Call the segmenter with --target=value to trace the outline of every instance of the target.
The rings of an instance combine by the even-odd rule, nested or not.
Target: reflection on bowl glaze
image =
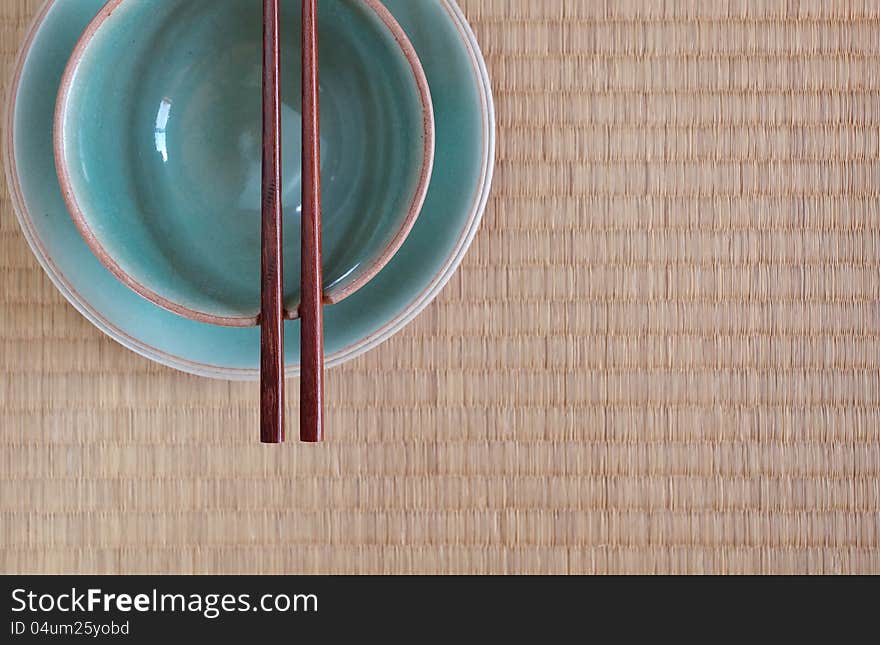
[[[259,12],[244,3],[217,3],[213,0],[176,0],[158,5],[147,0],[111,0],[91,24],[76,49],[64,77],[57,107],[55,148],[63,195],[84,238],[98,257],[125,284],[162,307],[193,319],[229,326],[255,326],[259,309],[261,164],[261,25]],[[433,115],[427,82],[415,52],[393,18],[377,0],[330,0],[321,3],[322,174],[324,186],[324,257],[326,301],[337,302],[363,286],[389,261],[409,232],[425,198],[433,161]],[[294,316],[299,298],[300,128],[299,50],[296,46],[285,49],[283,113],[285,240],[285,305]],[[284,42],[299,44],[298,2],[283,2]]]

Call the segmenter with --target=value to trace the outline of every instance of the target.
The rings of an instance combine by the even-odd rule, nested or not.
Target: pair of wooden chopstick
[[[279,443],[285,440],[284,389],[284,314],[283,310],[281,120],[279,0],[264,0],[263,118],[262,235],[261,360],[261,440],[265,443]],[[301,440],[307,442],[323,441],[323,335],[321,239],[320,130],[318,78],[317,0],[303,0],[302,5],[302,294],[299,316],[301,320]]]

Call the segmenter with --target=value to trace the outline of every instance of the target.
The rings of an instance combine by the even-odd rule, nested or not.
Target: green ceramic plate
[[[53,111],[59,83],[67,61],[82,31],[104,4],[104,0],[48,1],[39,15],[24,46],[11,87],[4,133],[7,175],[21,226],[37,258],[64,296],[96,326],[123,345],[157,362],[198,375],[231,379],[250,379],[258,377],[260,329],[218,327],[185,319],[149,303],[119,282],[91,253],[66,210],[56,178],[52,142]],[[434,299],[459,265],[476,232],[486,204],[493,168],[495,135],[494,110],[485,66],[473,34],[453,0],[385,0],[385,4],[407,33],[422,61],[434,101],[436,144],[434,174],[423,210],[403,248],[375,279],[352,297],[325,310],[327,364],[338,365],[376,346],[401,329]],[[299,372],[299,323],[287,322],[286,362],[290,376]]]

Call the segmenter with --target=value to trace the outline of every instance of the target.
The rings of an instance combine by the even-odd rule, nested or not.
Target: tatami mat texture
[[[166,573],[880,573],[880,3],[854,0],[680,0],[462,0],[486,56],[496,98],[499,128],[496,181],[483,226],[462,268],[436,302],[393,341],[328,374],[328,445],[267,448],[256,444],[257,388],[190,377],[150,363],[102,336],[55,291],[26,246],[4,186],[0,231],[0,572]],[[7,76],[38,0],[0,0],[0,49]],[[297,387],[291,384],[290,417],[295,423]]]

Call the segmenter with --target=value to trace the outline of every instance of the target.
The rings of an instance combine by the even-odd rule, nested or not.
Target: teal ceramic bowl
[[[123,283],[161,307],[200,322],[241,327],[257,325],[260,304],[261,108],[261,12],[254,3],[240,0],[110,0],[86,29],[64,73],[57,103],[54,141],[57,169],[64,199],[80,232],[96,256]],[[391,14],[376,0],[323,0],[319,4],[321,86],[324,292],[327,303],[339,302],[369,282],[402,246],[424,202],[433,166],[434,120],[427,80],[412,45]],[[300,2],[282,0],[283,76],[283,173],[285,304],[289,318],[297,315],[300,279],[301,145]]]

